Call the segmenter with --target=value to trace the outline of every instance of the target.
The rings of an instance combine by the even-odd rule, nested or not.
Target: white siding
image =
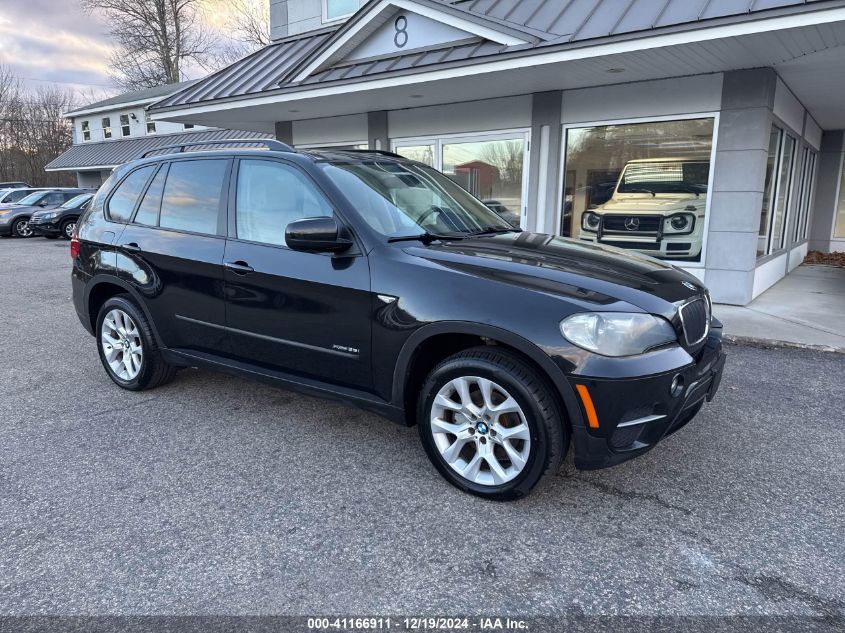
[[[721,107],[723,77],[721,73],[573,90],[564,91],[562,118],[564,124],[689,114],[699,112],[718,111]]]
[[[437,135],[471,133],[530,127],[532,100],[530,95],[520,96],[392,111],[388,112],[389,132],[391,139]]]
[[[98,142],[106,140],[117,140],[124,138],[147,136],[144,107],[131,107],[76,117],[73,119],[74,133],[74,143],[79,144],[83,143],[82,130],[82,122],[88,120],[91,134],[90,142]],[[156,121],[156,135],[182,132],[184,128],[182,124],[160,121]],[[120,122],[120,115],[130,115],[130,137],[122,137]],[[103,134],[102,118],[110,118],[112,133],[111,139],[104,139]],[[200,125],[194,129],[202,129]],[[131,118],[134,113],[136,119]]]
[[[773,111],[775,115],[795,132],[800,135],[803,131],[803,127],[805,111],[800,102],[783,82],[782,80],[778,79],[775,92]]]

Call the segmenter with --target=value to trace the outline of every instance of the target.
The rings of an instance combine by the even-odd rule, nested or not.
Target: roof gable
[[[534,40],[530,35],[505,27],[500,24],[430,0],[372,0],[351,20],[344,25],[327,44],[296,68],[291,78],[294,82],[304,81],[310,76],[336,66],[368,59],[401,55],[413,50],[422,50],[475,40],[486,40],[505,46],[525,45]]]

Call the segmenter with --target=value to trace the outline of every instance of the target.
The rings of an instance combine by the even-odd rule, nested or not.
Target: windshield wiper
[[[448,241],[446,240],[457,241],[466,239],[467,235],[448,235],[425,232],[425,233],[414,235],[393,237],[388,239],[389,243],[408,241],[420,241],[425,244],[429,244],[434,241]]]
[[[468,235],[474,237],[486,235],[509,233],[520,233],[524,230],[520,228],[512,227],[485,227],[480,230],[468,233]]]

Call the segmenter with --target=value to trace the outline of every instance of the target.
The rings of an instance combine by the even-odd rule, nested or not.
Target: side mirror
[[[43,208],[48,206],[49,203],[47,201],[43,201],[39,203],[38,206]]]
[[[285,240],[288,247],[298,251],[339,253],[349,249],[352,245],[352,240],[345,235],[345,231],[333,217],[318,217],[298,220],[288,224],[285,230]]]

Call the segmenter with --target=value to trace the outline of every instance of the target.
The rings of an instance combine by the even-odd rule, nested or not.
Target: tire
[[[14,237],[27,238],[34,236],[34,230],[29,225],[29,220],[28,216],[23,218],[19,218],[15,220],[12,226],[12,233]]]
[[[61,232],[60,236],[64,239],[71,239],[72,232],[76,226],[77,220],[76,218],[66,220],[62,223],[60,228]]]
[[[490,500],[509,501],[526,496],[547,473],[557,471],[568,448],[569,430],[547,380],[515,354],[489,346],[470,349],[451,356],[434,368],[423,385],[417,413],[418,428],[422,443],[430,460],[444,478],[461,490]],[[462,381],[466,383],[473,407],[464,406],[465,398],[460,397]],[[496,414],[495,408],[503,408],[507,413]]]
[[[176,368],[164,361],[148,321],[143,312],[128,295],[117,295],[107,300],[100,309],[97,317],[95,334],[100,359],[107,374],[116,385],[131,391],[141,391],[155,388],[169,382],[176,373]],[[124,362],[123,346],[125,342],[130,343],[129,361]],[[140,355],[134,350],[140,349]],[[109,345],[106,340],[114,342]],[[108,317],[109,323],[105,324]]]

